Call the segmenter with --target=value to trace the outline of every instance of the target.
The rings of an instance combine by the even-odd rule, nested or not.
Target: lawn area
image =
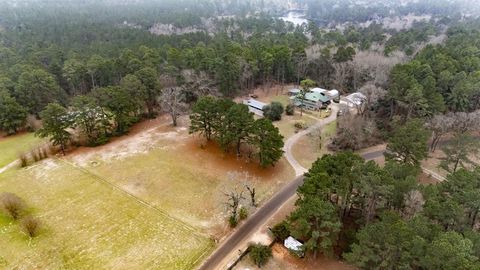
[[[34,133],[24,133],[22,134],[5,137],[0,137],[0,168],[8,164],[17,159],[20,152],[27,151],[44,141],[45,140],[34,136]]]
[[[284,140],[286,140],[290,137],[294,135],[296,130],[295,126],[294,126],[296,122],[302,122],[305,128],[307,128],[317,122],[317,120],[311,117],[305,116],[307,115],[300,116],[300,114],[296,114],[292,116],[286,115],[284,115],[286,114],[282,115],[282,120],[274,122],[274,125],[279,128],[280,133],[284,136]]]
[[[293,155],[299,162],[302,166],[306,168],[310,168],[313,162],[323,155],[329,153],[327,146],[330,141],[330,138],[335,135],[336,131],[336,120],[324,126],[321,130],[313,131],[307,135],[300,138],[298,142],[292,146],[292,151]],[[317,138],[321,135],[321,139]]]
[[[228,212],[225,205],[226,201],[225,193],[236,187],[243,187],[243,183],[247,181],[256,188],[257,198],[260,202],[268,198],[286,183],[294,178],[294,172],[288,163],[283,159],[274,167],[263,169],[255,162],[248,162],[242,159],[237,159],[234,154],[224,154],[217,146],[212,143],[207,144],[201,139],[188,135],[188,130],[184,127],[175,128],[168,126],[163,126],[110,144],[99,148],[81,149],[81,154],[67,157],[70,161],[91,171],[124,190],[161,209],[170,215],[209,235],[220,238],[230,230],[227,225]]]
[[[20,230],[18,224],[5,216],[0,216],[0,268],[7,269],[186,269],[192,269],[197,262],[213,248],[212,241],[189,226],[166,215],[162,211],[150,207],[88,173],[72,166],[62,161],[49,159],[26,169],[8,171],[0,175],[0,191],[13,192],[25,200],[32,214],[40,219],[42,228],[39,236],[30,241]]]

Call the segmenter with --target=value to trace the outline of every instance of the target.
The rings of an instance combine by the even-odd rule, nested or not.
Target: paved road
[[[198,269],[205,270],[219,269],[225,266],[220,265],[223,259],[230,254],[235,251],[236,246],[258,229],[258,227],[268,220],[288,199],[295,195],[297,189],[303,182],[303,176],[299,176],[285,186],[260,208],[243,224],[229,237],[224,242]]]

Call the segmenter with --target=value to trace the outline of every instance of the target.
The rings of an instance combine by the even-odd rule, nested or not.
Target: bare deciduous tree
[[[160,98],[161,106],[164,112],[169,113],[172,119],[173,126],[177,126],[177,120],[180,115],[186,110],[186,105],[183,101],[184,97],[183,96],[183,92],[181,87],[171,87],[163,89]]]
[[[372,83],[367,83],[361,88],[360,88],[359,92],[363,94],[365,97],[358,107],[357,107],[359,114],[363,116],[368,117],[370,111],[377,102],[384,97],[388,93],[383,89],[381,88],[376,86]]]
[[[453,118],[447,115],[436,115],[430,119],[426,124],[427,128],[431,130],[433,134],[432,133],[432,138],[429,149],[431,152],[435,152],[437,146],[439,141],[444,135],[452,130],[453,126]]]
[[[352,66],[351,62],[344,62],[340,63],[337,63],[333,64],[333,66],[335,70],[334,77],[334,81],[337,89],[341,90],[345,92],[347,80],[350,75],[351,75],[352,71]]]
[[[235,190],[228,192],[230,193],[225,193],[225,195],[227,198],[226,206],[231,210],[231,216],[236,218],[238,209],[239,206],[241,201],[245,199],[243,195],[243,191],[240,191],[240,192],[235,189]]]
[[[250,184],[245,184],[245,187],[249,193],[250,197],[251,206],[253,207],[257,207],[256,196],[256,191],[255,187],[248,185]]]
[[[6,214],[10,216],[15,220],[17,220],[21,215],[24,208],[24,204],[22,199],[16,195],[12,193],[5,192],[1,194],[0,195],[0,204],[1,208],[5,213]]]
[[[415,215],[423,210],[423,206],[425,202],[424,198],[421,192],[417,190],[413,190],[405,194],[405,207],[403,211],[403,216],[408,219],[414,217]]]

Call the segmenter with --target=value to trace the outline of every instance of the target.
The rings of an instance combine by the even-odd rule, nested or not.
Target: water
[[[305,18],[305,13],[297,11],[290,11],[286,14],[287,15],[279,18],[285,21],[291,22],[295,25],[302,25],[303,23],[308,24],[308,20],[306,19]]]

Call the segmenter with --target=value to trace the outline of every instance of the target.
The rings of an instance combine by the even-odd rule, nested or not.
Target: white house
[[[345,104],[349,107],[354,107],[360,105],[365,101],[366,97],[366,96],[361,93],[357,92],[356,92],[347,96],[339,102]]]
[[[254,99],[243,100],[243,104],[247,105],[249,109],[249,111],[259,116],[262,116],[263,118],[263,109],[267,104],[264,103]]]

